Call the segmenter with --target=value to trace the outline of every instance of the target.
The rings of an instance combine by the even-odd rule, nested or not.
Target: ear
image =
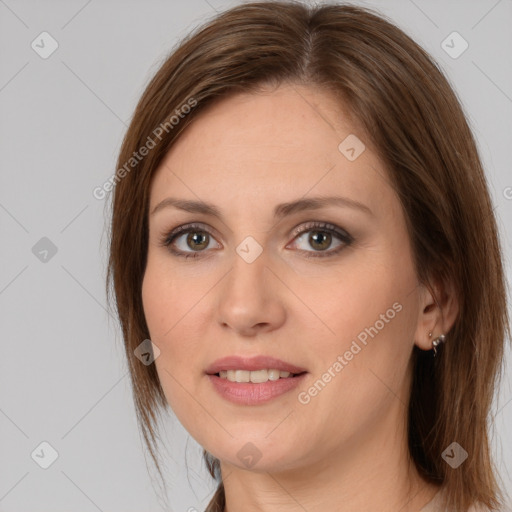
[[[447,334],[454,324],[459,312],[459,302],[455,292],[455,288],[451,280],[443,282],[439,280],[432,285],[420,285],[420,295],[417,327],[414,340],[416,345],[423,350],[428,350],[432,349],[432,341],[442,334]],[[430,331],[432,334],[431,338],[429,335]],[[449,336],[447,336],[447,341],[449,340]]]

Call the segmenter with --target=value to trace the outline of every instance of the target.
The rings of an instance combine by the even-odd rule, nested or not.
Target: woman
[[[205,462],[219,486],[206,511],[360,510],[375,511],[502,510],[504,500],[490,456],[487,419],[509,329],[501,253],[491,201],[473,137],[456,96],[431,58],[401,30],[374,12],[353,6],[333,5],[314,7],[284,1],[243,4],[223,13],[182,42],[156,73],[140,100],[120,152],[113,202],[108,283],[112,283],[126,347],[140,426],[157,467],[156,421],[158,409],[168,407],[204,449]]]

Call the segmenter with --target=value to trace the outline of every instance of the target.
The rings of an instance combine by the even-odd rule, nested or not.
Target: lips
[[[211,375],[217,374],[221,371],[234,370],[240,370],[255,371],[265,369],[275,369],[289,372],[293,374],[301,374],[307,371],[305,369],[276,358],[268,356],[259,355],[253,357],[231,356],[225,357],[217,360],[209,366],[205,371],[206,374]]]
[[[308,374],[304,373],[286,378],[280,378],[274,381],[269,380],[263,383],[243,382],[231,382],[227,379],[214,375],[206,375],[206,377],[217,394],[224,400],[238,406],[256,406],[263,405],[278,399],[281,397],[285,397],[295,389],[303,384]]]

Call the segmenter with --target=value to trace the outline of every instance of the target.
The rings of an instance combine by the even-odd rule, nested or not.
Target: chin
[[[237,467],[255,472],[269,472],[273,473],[297,469],[303,465],[304,457],[297,453],[297,443],[290,441],[289,446],[285,446],[281,439],[271,442],[263,437],[251,439],[247,437],[242,441],[241,439],[231,439],[228,445],[219,447],[218,445],[210,450],[205,446],[206,450],[220,460],[223,464],[232,465]]]

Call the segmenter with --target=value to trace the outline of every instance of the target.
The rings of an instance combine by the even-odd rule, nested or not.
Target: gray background
[[[115,162],[126,127],[143,88],[173,46],[192,28],[217,12],[237,3],[213,0],[165,1],[46,1],[0,0],[1,65],[0,70],[0,219],[1,233],[0,306],[2,338],[0,367],[0,511],[162,511],[153,488],[136,422],[119,328],[105,310],[104,284],[106,252],[104,201],[93,198],[92,191],[115,172]],[[512,200],[512,178],[510,170],[512,139],[512,0],[450,1],[398,0],[378,2],[353,2],[376,8],[389,16],[438,60],[460,96],[479,143],[501,229],[508,275],[510,271]],[[172,511],[204,510],[214,487],[200,459],[201,450],[171,415],[164,421],[169,450],[166,467]],[[493,441],[497,463],[507,489],[512,489],[512,424],[511,357],[507,350],[507,369],[494,407],[496,431]],[[455,60],[445,52],[440,43],[455,30],[469,43],[469,48]],[[43,30],[49,32],[60,46],[45,60],[30,47]],[[60,454],[48,469],[42,469],[30,455],[45,440]],[[34,253],[32,248],[45,236],[58,248],[44,263]]]

